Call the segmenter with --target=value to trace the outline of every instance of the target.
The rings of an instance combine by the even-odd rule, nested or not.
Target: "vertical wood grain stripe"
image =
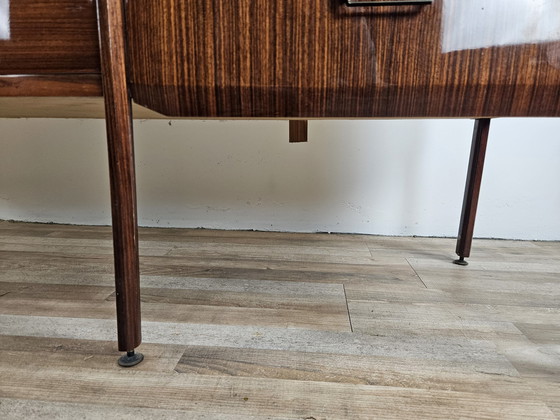
[[[139,264],[134,157],[131,106],[126,77],[123,4],[120,0],[98,0],[98,17],[99,21],[103,87],[105,102],[110,174],[113,228],[118,333],[119,351],[131,351],[141,343],[140,316]]]
[[[183,0],[136,0],[127,6],[129,53],[133,97],[139,103],[170,116],[214,117],[319,118],[354,117],[443,117],[560,116],[560,69],[551,58],[559,42],[538,43],[530,42],[518,45],[447,52],[442,51],[443,0],[437,0],[429,6],[388,6],[372,8],[347,8],[342,1],[311,0],[240,1],[204,0],[195,2]],[[458,1],[448,1],[445,8],[457,8]]]

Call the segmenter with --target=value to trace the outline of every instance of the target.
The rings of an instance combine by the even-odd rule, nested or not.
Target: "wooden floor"
[[[297,234],[165,229],[144,229],[140,232],[144,344],[139,348],[147,359],[132,370],[117,367],[110,228],[28,224],[0,222],[0,418],[237,419],[500,419],[560,419],[560,243],[476,240],[469,267],[453,266],[453,239],[397,238],[351,235]]]

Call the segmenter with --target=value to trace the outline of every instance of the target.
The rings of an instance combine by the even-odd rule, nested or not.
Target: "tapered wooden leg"
[[[138,238],[136,200],[136,187],[134,161],[131,103],[126,80],[124,26],[124,13],[122,0],[97,0],[103,87],[105,103],[109,158],[112,210],[114,251],[118,339],[119,350],[128,352],[119,361],[120,366],[132,366],[140,362],[144,356],[134,351],[141,342],[139,269]]]
[[[465,258],[469,257],[471,248],[480,189],[488,137],[490,123],[490,119],[477,119],[475,123],[469,164],[459,231],[457,241],[456,252],[459,257],[454,263],[461,265],[467,265]]]

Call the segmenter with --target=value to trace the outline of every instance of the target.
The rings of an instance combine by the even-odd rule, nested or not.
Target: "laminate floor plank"
[[[332,246],[338,249],[347,247],[362,246],[370,235],[344,234],[312,233],[302,233],[259,231],[233,230],[193,229],[169,228],[140,228],[139,233],[146,240],[166,241],[166,240],[184,243],[196,242],[225,244],[223,243],[250,244],[264,244],[268,245],[279,244],[287,244],[291,246],[303,245]]]
[[[143,258],[143,264],[147,266],[151,265],[155,266],[162,265],[165,261],[169,267],[190,265],[194,267],[210,265],[210,268],[215,267],[248,268],[259,268],[264,270],[287,269],[306,271],[326,271],[336,273],[368,274],[380,269],[388,270],[392,269],[399,270],[405,268],[408,272],[410,268],[406,259],[398,257],[386,257],[382,259],[369,259],[365,262],[356,263],[340,260],[335,257],[321,261],[277,259],[255,258],[250,254],[211,255],[192,253],[179,256],[170,255],[162,257],[154,256],[147,256]]]
[[[9,299],[27,300],[31,305],[34,300],[43,300],[47,299],[54,300],[87,301],[105,300],[111,296],[114,292],[114,288],[109,287],[91,286],[83,285],[61,284],[23,283],[0,283],[0,290],[7,287],[14,288],[10,293],[0,297],[0,302]]]
[[[113,255],[113,245],[111,241],[103,241],[95,240],[96,243],[83,240],[54,240],[51,238],[38,238],[42,241],[32,240],[27,237],[18,237],[17,240],[4,240],[0,242],[0,251],[32,252],[59,253],[84,255],[91,254],[104,254]],[[172,248],[168,246],[157,246],[160,244],[149,244],[141,243],[139,247],[141,255],[158,256],[162,256],[168,254]]]
[[[398,237],[366,236],[365,242],[369,249],[372,257],[390,257],[388,256],[407,258],[413,257],[442,258],[452,259],[455,246],[454,240],[449,238],[430,238],[416,237],[408,238],[408,241],[403,241]]]
[[[206,279],[210,282],[226,279],[233,281],[244,281],[285,282],[334,284],[351,283],[359,287],[361,283],[365,286],[383,284],[388,287],[396,283],[403,285],[413,285],[414,289],[424,286],[411,268],[407,265],[395,268],[372,267],[368,273],[353,273],[350,268],[338,272],[330,271],[328,264],[309,266],[310,270],[305,270],[305,264],[298,264],[297,269],[288,264],[283,268],[252,268],[248,262],[247,268],[228,267],[229,264],[215,265],[211,268],[205,267],[203,263],[167,266],[162,262],[157,264],[144,264],[141,256],[142,272],[141,279],[149,286],[157,287],[156,281],[166,282],[165,279],[178,278],[186,279],[191,278]],[[42,257],[34,261],[33,255],[26,255],[26,263],[17,260],[18,253],[10,254],[11,261],[4,261],[0,274],[0,282],[25,282],[34,283],[39,282],[67,284],[110,285],[114,283],[111,262],[105,259],[93,259],[89,261],[78,262],[79,257],[65,265],[66,259]]]
[[[329,257],[341,262],[345,260],[369,263],[372,258],[367,246],[360,242],[347,242],[345,247],[335,246],[331,242],[317,241],[293,242],[289,243],[283,242],[273,243],[269,240],[264,239],[256,243],[246,243],[250,241],[228,241],[220,242],[216,240],[210,242],[198,240],[187,243],[166,240],[167,238],[161,238],[165,240],[140,240],[140,251],[150,252],[154,255],[184,256],[195,255],[202,257],[207,256],[250,255],[254,258],[265,258],[285,260],[329,260]],[[77,237],[61,237],[50,234],[46,236],[0,236],[0,250],[35,251],[48,250],[80,253],[81,250],[89,250],[104,253],[108,250],[112,252],[112,238],[106,238],[102,239]]]
[[[167,255],[171,257],[191,257],[195,255],[201,258],[236,258],[240,256],[250,256],[251,260],[276,261],[300,261],[305,262],[328,263],[334,260],[339,263],[356,264],[370,264],[375,262],[370,253],[365,246],[363,248],[344,249],[340,250],[333,247],[326,247],[274,245],[243,245],[221,244],[201,244],[197,243],[188,247],[184,246],[173,248]]]
[[[477,320],[495,322],[509,322],[514,323],[516,327],[529,337],[523,326],[527,323],[527,328],[539,328],[542,324],[543,332],[542,339],[549,339],[554,336],[554,329],[556,325],[560,325],[560,308],[534,307],[524,307],[508,305],[490,305],[467,303],[458,303],[441,300],[439,301],[433,300],[429,302],[416,302],[412,297],[408,300],[399,299],[393,300],[358,300],[348,299],[349,304],[369,303],[370,317],[377,320],[390,319],[407,319],[411,317],[422,318],[427,317],[431,318],[441,316],[456,320]],[[551,337],[547,337],[547,331],[553,332]]]
[[[36,371],[14,367],[0,367],[0,374],[10,380],[0,383],[0,391],[4,398],[17,399],[25,398],[66,403],[120,405],[145,408],[160,408],[168,410],[189,410],[208,414],[229,414],[255,416],[274,416],[298,418],[423,418],[446,419],[450,418],[479,419],[554,419],[554,416],[544,403],[527,399],[508,399],[483,394],[409,388],[400,388],[326,382],[295,381],[291,380],[222,376],[157,374],[132,370],[115,372],[86,369],[56,369],[46,368]]]
[[[413,336],[425,336],[464,337],[475,340],[484,340],[494,343],[513,345],[520,342],[525,343],[527,339],[523,334],[513,323],[504,321],[494,321],[466,318],[442,311],[433,310],[431,306],[422,305],[423,310],[408,311],[409,305],[402,305],[397,311],[379,316],[376,307],[377,303],[348,301],[348,305],[353,331],[374,335]]]
[[[451,265],[449,260],[440,256],[432,258],[424,258],[412,257],[406,258],[416,270],[433,269],[440,269],[452,272],[451,270],[458,271],[462,269],[467,272],[473,271],[490,271],[499,273],[504,272],[531,272],[535,274],[540,273],[560,273],[560,261],[556,258],[547,258],[540,261],[535,261],[530,257],[522,259],[517,255],[514,261],[500,260],[496,258],[486,261],[475,260],[475,263],[466,267],[463,266]]]
[[[69,273],[87,273],[108,274],[113,273],[113,257],[109,254],[72,254],[45,252],[32,252],[0,251],[0,271],[6,272],[11,271],[44,271],[46,272],[57,271]]]
[[[117,367],[116,331],[111,227],[106,227],[0,222],[0,418],[77,418],[308,419],[367,419],[374,418],[415,419],[546,419],[560,417],[560,262],[560,242],[475,240],[469,267],[453,266],[455,240],[445,238],[402,238],[373,236],[149,228],[140,228],[142,324],[144,362],[128,371]]]
[[[468,260],[472,262],[469,268],[474,269],[487,266],[498,262],[503,265],[514,266],[519,263],[549,263],[551,259],[555,259],[560,251],[558,242],[532,241],[516,241],[481,239],[474,239],[471,256]],[[424,259],[432,264],[436,263],[442,266],[446,266],[458,257],[454,253],[456,240],[451,238],[427,238],[417,237],[404,241],[397,237],[372,237],[365,240],[373,256],[400,256],[412,259]]]
[[[142,287],[141,294],[142,301],[148,303],[160,302],[193,305],[226,306],[252,308],[263,308],[306,309],[326,312],[329,308],[335,312],[342,309],[347,312],[343,284],[327,283],[317,283],[245,280],[245,281],[226,279],[214,282],[210,279],[188,279],[172,278],[143,278],[141,282]],[[110,285],[102,286],[82,284],[39,282],[0,282],[0,290],[11,293],[10,298],[25,299],[93,300],[111,298],[114,294],[114,287]]]
[[[375,285],[384,284],[385,288],[390,288],[391,284],[398,283],[404,285],[412,285],[416,289],[424,287],[416,274],[408,266],[384,268],[382,267],[368,267],[368,272],[353,272],[347,267],[330,267],[326,264],[321,266],[310,266],[307,271],[304,265],[296,267],[288,263],[284,268],[279,266],[255,268],[249,262],[244,266],[233,267],[227,263],[215,264],[211,262],[206,266],[202,263],[178,265],[166,265],[162,262],[155,264],[151,263],[145,264],[141,263],[141,270],[146,275],[168,277],[192,277],[213,279],[228,278],[242,281],[246,279],[257,280],[306,282],[328,283],[354,285],[358,288],[362,285]]]
[[[327,331],[297,328],[245,325],[195,324],[143,321],[143,342],[148,343],[226,347],[267,350],[300,351],[315,353],[409,358],[420,362],[426,360],[460,364],[476,371],[492,374],[515,376],[517,372],[508,359],[498,352],[495,344],[487,340],[477,340],[459,336],[399,335],[384,334],[376,335],[352,332]],[[103,319],[30,316],[0,314],[0,335],[16,335],[36,337],[66,338],[82,340],[97,340],[108,341],[115,338],[114,320]]]
[[[98,274],[100,273],[89,273],[72,271],[42,270],[38,267],[14,269],[0,271],[0,280],[1,284],[14,283],[31,284],[47,284],[97,286],[114,287],[114,275],[111,273]]]
[[[317,282],[270,280],[259,278],[232,278],[149,275],[141,274],[140,280],[142,288],[163,289],[173,289],[218,291],[247,292],[275,294],[287,294],[294,298],[301,296],[338,296],[342,289],[342,283],[337,283],[330,279],[326,282]],[[83,273],[39,270],[22,269],[20,270],[8,270],[0,272],[0,284],[7,288],[21,287],[18,285],[10,286],[6,283],[25,283],[26,288],[30,284],[58,284],[114,287],[114,274]]]
[[[255,278],[265,280],[300,281],[318,281],[324,283],[341,283],[340,279],[353,279],[367,283],[376,280],[385,280],[390,282],[396,279],[421,284],[415,272],[404,259],[389,258],[383,261],[373,261],[369,264],[357,264],[337,263],[336,260],[322,263],[301,261],[272,261],[253,259],[248,256],[220,258],[203,258],[193,255],[180,257],[160,256],[141,256],[140,260],[141,272],[146,275],[181,277]],[[112,256],[108,254],[69,254],[50,252],[34,252],[0,251],[0,272],[42,271],[47,272],[56,271],[61,273],[108,274],[112,273]],[[25,260],[21,259],[24,254]]]
[[[160,302],[156,304],[143,302],[142,307],[142,317],[143,321],[195,324],[229,325],[298,328],[329,331],[350,331],[351,327],[346,307],[332,308],[325,306],[324,310],[319,311],[315,308],[294,309],[276,308],[259,308],[189,305]],[[29,300],[13,298],[0,299],[0,314],[7,315],[101,319],[115,319],[115,301],[107,301],[103,303],[96,302],[64,300]]]
[[[63,369],[72,367],[114,371],[117,365],[117,359],[121,354],[117,349],[115,341],[85,340],[51,337],[8,336],[3,334],[0,338],[0,357],[3,364],[24,369],[39,370],[43,367],[47,366],[51,368],[59,367]],[[142,371],[165,372],[172,372],[184,353],[186,347],[182,345],[162,345],[155,343],[145,343],[140,346],[138,350],[150,355],[137,369]]]
[[[331,309],[335,313],[339,311],[347,312],[346,302],[342,285],[338,285],[341,292],[336,296],[321,296],[319,293],[313,296],[305,295],[296,296],[289,294],[272,293],[247,291],[246,292],[211,290],[169,289],[155,288],[145,288],[141,296],[143,302],[154,303],[156,302],[195,305],[225,306],[251,308],[294,309],[316,311],[326,313]]]
[[[550,380],[554,380],[558,381],[560,377],[560,345],[551,344],[536,345],[530,344],[504,347],[500,350],[515,368],[522,376],[533,377],[541,377]]]
[[[425,303],[448,303],[453,304],[458,303],[456,296],[446,291],[435,289],[427,289],[419,280],[418,284],[411,285],[399,280],[395,281],[395,279],[392,287],[388,279],[386,282],[374,281],[358,283],[354,284],[349,282],[344,283],[347,297],[348,300],[359,301],[404,302],[402,303],[410,302],[418,304]],[[460,302],[464,304],[469,302]]]
[[[530,386],[518,376],[489,374],[472,370],[456,362],[435,361],[423,360],[420,364],[418,359],[405,359],[393,357],[376,357],[335,354],[322,354],[306,352],[199,346],[187,346],[175,370],[181,373],[207,375],[256,377],[385,386],[409,388],[434,389],[463,392],[469,392],[508,397],[525,397],[533,393]]]
[[[559,252],[560,252],[560,242],[556,241],[535,241],[534,243],[536,247],[537,247],[541,250],[546,250],[554,253]],[[522,242],[525,243],[525,241]]]
[[[466,290],[489,291],[498,290],[506,288],[509,291],[525,294],[530,293],[558,295],[560,293],[557,289],[559,274],[551,272],[543,272],[536,275],[531,271],[520,271],[514,272],[491,270],[493,271],[475,269],[467,267],[463,272],[448,268],[436,269],[419,269],[415,267],[425,285],[429,288],[440,289],[459,290],[462,288]]]
[[[337,249],[342,249],[349,246],[364,246],[367,239],[372,237],[368,235],[313,233],[294,233],[240,230],[185,229],[181,228],[145,228],[139,227],[139,233],[140,241],[172,242],[181,244],[192,243],[211,243],[222,244],[226,243],[239,244],[263,244],[267,245],[280,244],[287,244],[291,246],[332,246]],[[96,226],[68,225],[41,223],[27,223],[3,221],[0,225],[0,236],[29,236],[84,239],[112,239],[112,230],[110,226]]]
[[[109,226],[95,226],[73,225],[68,225],[44,223],[32,223],[6,222],[0,226],[0,234],[3,238],[18,237],[34,237],[38,238],[45,237],[50,237],[54,238],[59,237],[64,238],[64,237],[80,239],[89,239],[112,240],[112,228]]]
[[[515,323],[516,327],[532,342],[536,344],[543,344],[560,345],[560,319],[554,319],[558,322],[548,324],[546,323],[536,323],[534,319],[532,323],[523,323],[519,322]]]
[[[17,293],[28,286],[27,284],[18,282],[1,282],[0,280],[0,298],[10,293]]]
[[[18,399],[0,398],[0,417],[8,419],[30,419],[39,418],[44,419],[73,420],[80,419],[87,420],[110,419],[128,420],[149,419],[174,420],[260,420],[264,419],[271,420],[285,420],[289,418],[254,416],[195,412],[190,410],[169,410],[158,408],[149,408],[129,407],[110,405],[65,403]]]
[[[557,418],[560,418],[560,381],[557,377],[553,378],[533,377],[527,377],[523,380],[528,383],[539,397],[543,401],[547,404],[548,408],[552,411]]]
[[[161,257],[146,257],[141,260],[142,272],[146,275],[171,276],[180,277],[234,278],[238,279],[251,278],[266,280],[299,281],[309,282],[314,281],[326,283],[360,282],[367,283],[383,281],[391,283],[397,280],[421,285],[419,278],[414,271],[404,259],[391,259],[385,263],[369,264],[348,264],[335,262],[321,263],[290,261],[279,262],[275,261],[262,261],[243,258],[217,259],[198,259],[194,256],[181,258]]]

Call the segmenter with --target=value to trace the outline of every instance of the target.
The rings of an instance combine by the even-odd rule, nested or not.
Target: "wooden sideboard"
[[[132,107],[143,117],[240,118],[279,118],[291,120],[292,141],[306,140],[306,120],[317,118],[476,118],[457,246],[458,264],[466,264],[465,257],[469,257],[490,122],[492,117],[560,116],[560,11],[553,1],[465,0],[404,1],[318,0],[5,0],[0,3],[0,116],[101,116],[104,107],[107,126],[111,185],[119,350],[128,352],[118,362],[123,366],[133,366],[143,359],[134,349],[141,343],[137,217],[132,122]]]
[[[211,0],[188,1],[174,0],[134,0],[127,4],[127,34],[130,86],[135,102],[171,116],[214,117],[348,118],[445,117],[560,116],[559,88],[560,74],[560,43],[524,43],[494,48],[458,49],[472,37],[483,39],[502,29],[499,21],[490,20],[490,34],[476,33],[459,18],[476,12],[462,0],[438,0],[422,6],[348,7],[340,0],[239,0],[235,1]],[[473,4],[496,3],[512,8],[511,2],[496,0],[484,2],[473,0]]]

